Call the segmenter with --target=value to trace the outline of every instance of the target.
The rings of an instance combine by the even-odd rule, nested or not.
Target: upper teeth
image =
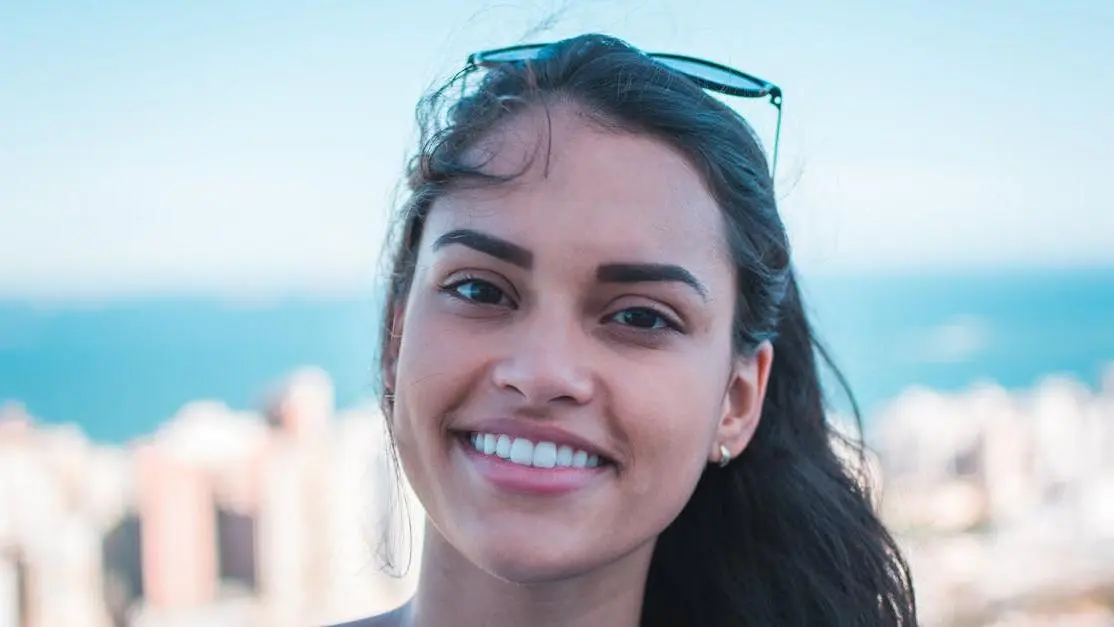
[[[487,455],[496,455],[513,463],[543,468],[562,467],[598,467],[600,462],[599,456],[565,445],[559,445],[546,441],[535,442],[521,437],[514,438],[504,434],[474,433],[469,439],[476,450]]]

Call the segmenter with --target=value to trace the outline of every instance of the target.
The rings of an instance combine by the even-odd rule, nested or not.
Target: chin
[[[593,570],[607,561],[611,556],[594,551],[586,550],[587,543],[555,541],[544,533],[508,534],[494,533],[490,542],[474,543],[469,557],[478,567],[497,578],[508,582],[525,585],[551,582],[571,578]]]
[[[489,556],[476,565],[500,580],[521,585],[542,584],[570,579],[591,571],[597,564],[573,560],[568,557],[560,559],[532,559],[515,556]]]

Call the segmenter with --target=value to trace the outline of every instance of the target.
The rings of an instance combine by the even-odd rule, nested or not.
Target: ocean
[[[19,401],[40,422],[77,424],[95,441],[118,443],[152,431],[190,400],[218,399],[237,409],[258,407],[269,390],[298,367],[312,365],[325,369],[333,378],[339,408],[373,399],[372,381],[378,307],[374,298],[295,298],[238,302],[219,298],[181,296],[71,304],[0,301],[0,401]],[[954,393],[986,380],[1015,390],[1029,388],[1051,374],[1072,376],[1090,387],[1098,386],[1105,368],[1114,363],[1114,270],[1058,270],[960,275],[809,277],[803,284],[815,327],[849,381],[867,419],[903,390],[917,385]]]

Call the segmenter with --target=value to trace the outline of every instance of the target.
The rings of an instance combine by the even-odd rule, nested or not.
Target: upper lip
[[[586,438],[575,434],[554,425],[525,420],[508,418],[501,418],[476,423],[459,429],[472,433],[504,434],[510,437],[521,437],[536,443],[544,441],[553,443],[559,446],[565,445],[597,455],[602,459],[614,461],[613,457],[600,446]]]

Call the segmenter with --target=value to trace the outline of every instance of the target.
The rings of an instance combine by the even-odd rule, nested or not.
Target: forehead
[[[698,172],[681,153],[666,143],[646,135],[604,129],[566,105],[519,115],[478,145],[474,157],[484,160],[486,173],[516,176],[510,182],[490,187],[473,187],[453,191],[435,202],[427,227],[430,232],[464,228],[482,229],[529,247],[544,259],[549,251],[573,252],[592,259],[668,257],[671,262],[730,268],[722,213]]]

